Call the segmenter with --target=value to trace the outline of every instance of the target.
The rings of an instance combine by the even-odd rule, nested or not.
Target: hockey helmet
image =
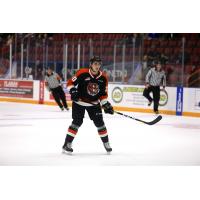
[[[101,64],[102,64],[102,61],[100,57],[98,56],[93,56],[90,60],[90,65],[91,65],[95,62],[97,62]]]

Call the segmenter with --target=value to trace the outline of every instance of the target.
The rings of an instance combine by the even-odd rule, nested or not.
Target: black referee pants
[[[144,89],[143,94],[143,96],[147,98],[150,102],[153,101],[154,103],[154,112],[158,111],[158,109],[160,98],[160,86],[149,86],[149,87]],[[151,91],[153,94],[153,100],[152,97],[150,95]]]
[[[56,102],[61,109],[63,106],[66,108],[68,107],[66,100],[65,94],[61,86],[59,86],[56,88],[51,89],[52,93],[53,96]],[[61,102],[62,100],[62,104]]]

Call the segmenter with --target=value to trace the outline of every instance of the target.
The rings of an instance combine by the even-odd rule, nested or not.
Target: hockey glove
[[[69,92],[71,96],[71,100],[74,101],[78,101],[79,99],[78,90],[75,88],[71,88]]]
[[[114,111],[112,105],[107,101],[108,102],[103,105],[102,104],[102,108],[103,108],[105,113],[112,114],[114,114]]]

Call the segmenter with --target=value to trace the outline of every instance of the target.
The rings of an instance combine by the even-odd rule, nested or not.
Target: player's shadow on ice
[[[102,152],[95,153],[97,152],[90,152],[92,153],[88,152],[77,152],[79,153],[73,152],[72,154],[62,153],[61,154],[65,156],[82,157],[81,158],[85,157],[89,157],[104,156],[108,156],[112,155],[112,153],[108,153],[104,152],[100,153]]]

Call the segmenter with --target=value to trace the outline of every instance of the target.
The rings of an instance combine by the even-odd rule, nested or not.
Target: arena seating
[[[77,33],[60,33],[56,34],[53,34],[53,40],[48,40],[45,44],[46,46],[43,46],[42,39],[37,46],[34,37],[31,41],[29,49],[29,61],[34,63],[36,59],[42,61],[47,58],[49,62],[63,62],[63,45],[66,40],[68,44],[68,62],[71,62],[76,65],[77,61],[77,55],[78,43],[81,42],[81,54],[84,47],[84,58],[87,65],[89,59],[90,45],[90,40],[91,38],[93,49],[93,54],[98,55],[102,55],[104,62],[104,64],[109,65],[113,64],[113,60],[114,44],[118,45],[117,46],[116,53],[116,61],[121,63],[122,59],[122,55],[123,45],[124,41],[128,41],[132,35],[123,33]],[[194,34],[185,33],[181,34],[180,33],[178,38],[171,39],[167,39],[159,38],[153,39],[147,38],[143,40],[142,51],[143,55],[147,55],[152,49],[160,54],[163,54],[168,57],[168,61],[164,67],[168,70],[170,65],[174,72],[170,78],[170,79],[174,80],[176,75],[174,74],[176,70],[173,69],[178,67],[182,62],[182,37],[186,38],[185,39],[184,51],[185,53],[185,67],[184,69],[186,74],[190,74],[195,65],[198,69],[200,65],[200,43],[199,34]],[[131,62],[133,59],[133,51],[132,44],[127,42],[125,56],[126,54],[126,62]],[[1,57],[6,57],[9,53],[9,46],[4,45],[1,49],[3,56]],[[21,58],[20,45],[20,41],[19,41],[16,54],[16,58],[19,62]],[[136,46],[135,50],[136,58],[141,50],[140,46]],[[48,44],[48,55],[44,54],[44,51]],[[25,49],[24,54],[24,60],[26,60],[26,51]],[[26,49],[26,43],[24,44],[24,48]],[[83,57],[83,54],[80,55]]]

